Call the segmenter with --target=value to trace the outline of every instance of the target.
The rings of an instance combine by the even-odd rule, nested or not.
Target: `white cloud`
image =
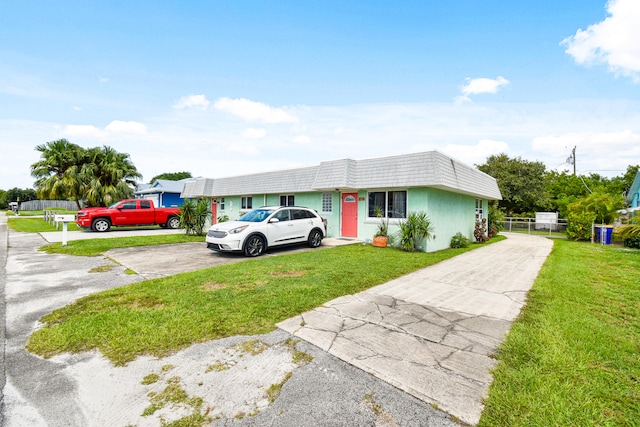
[[[111,134],[115,133],[124,134],[142,134],[146,133],[147,127],[143,124],[138,122],[132,121],[124,121],[114,120],[108,124],[105,128],[106,132]]]
[[[102,83],[107,83],[111,80],[108,78],[100,76],[99,78],[99,82]]]
[[[248,128],[242,134],[243,137],[249,139],[260,139],[264,137],[267,133],[268,132],[264,129]]]
[[[117,135],[138,135],[145,134],[147,130],[146,126],[142,123],[131,121],[124,121],[114,120],[102,129],[92,125],[68,125],[63,128],[62,135],[70,139],[77,138],[88,140],[94,139],[103,140],[108,139],[112,136]]]
[[[205,95],[202,94],[198,95],[190,95],[181,97],[172,107],[176,109],[199,108],[205,111],[210,104]]]
[[[633,78],[636,83],[640,83],[640,34],[640,3],[636,0],[610,0],[607,4],[607,9],[609,16],[600,22],[589,26],[586,30],[578,29],[575,35],[564,39],[560,44],[567,46],[566,53],[572,56],[577,63],[586,65],[595,64],[607,64],[612,72]]]
[[[70,138],[90,138],[103,139],[105,135],[104,131],[92,125],[66,125],[62,131],[63,136]]]
[[[213,107],[220,111],[226,112],[243,119],[248,122],[259,122],[272,124],[279,123],[294,123],[298,121],[296,117],[281,108],[275,108],[259,102],[255,102],[244,98],[232,99],[225,97],[217,99]]]
[[[486,93],[493,94],[497,93],[498,89],[502,86],[510,84],[508,80],[501,76],[499,76],[495,79],[485,78],[474,78],[476,79],[467,78],[465,85],[461,87],[461,95],[455,98],[456,103],[467,102],[471,101],[468,95],[474,95]]]
[[[603,172],[623,170],[630,164],[637,164],[640,160],[640,134],[629,130],[615,132],[571,132],[553,135],[547,135],[533,138],[532,149],[537,152],[563,160],[568,156],[572,149],[576,146],[576,164],[578,171],[585,173],[592,171]]]
[[[452,144],[446,145],[441,151],[463,162],[471,165],[484,163],[489,156],[502,153],[509,154],[511,150],[508,144],[503,141],[484,139],[486,140],[480,140],[476,145]]]
[[[194,175],[215,178],[303,166],[315,166],[321,162],[345,158],[362,159],[437,149],[470,165],[484,163],[488,156],[502,152],[531,161],[541,161],[549,168],[554,168],[566,160],[573,146],[577,146],[577,170],[584,173],[592,171],[608,176],[619,176],[628,166],[640,163],[640,101],[626,100],[616,101],[599,99],[545,103],[503,103],[483,105],[471,103],[461,109],[450,102],[410,104],[391,103],[330,106],[313,106],[297,105],[285,111],[298,118],[298,123],[284,126],[248,126],[242,120],[225,120],[226,112],[212,111],[206,114],[183,114],[170,108],[165,114],[132,121],[113,121],[107,125],[71,124],[0,119],[0,151],[9,155],[0,157],[0,181],[5,188],[31,186],[33,182],[29,175],[29,166],[39,158],[34,148],[37,144],[64,138],[85,147],[108,145],[120,152],[128,153],[139,171],[147,178],[169,171],[188,170]]]
[[[311,142],[311,138],[309,136],[305,135],[300,135],[293,138],[293,142],[299,144],[308,144]]]

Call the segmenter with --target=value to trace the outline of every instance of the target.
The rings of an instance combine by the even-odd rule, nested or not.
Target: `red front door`
[[[358,230],[358,197],[357,193],[342,193],[342,200],[341,218],[342,228],[342,237],[346,237],[357,238]]]
[[[215,199],[211,199],[211,206],[212,220],[212,224],[216,224],[217,222],[217,203]]]

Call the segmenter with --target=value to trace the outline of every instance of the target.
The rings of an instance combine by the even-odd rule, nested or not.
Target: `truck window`
[[[151,207],[151,202],[149,201],[141,200],[140,203],[140,208],[143,209],[150,209]]]
[[[127,210],[136,209],[136,202],[134,201],[128,201],[123,204],[121,208]]]

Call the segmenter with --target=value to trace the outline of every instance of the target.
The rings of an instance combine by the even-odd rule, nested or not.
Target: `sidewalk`
[[[483,408],[482,401],[492,380],[491,370],[496,362],[491,356],[502,341],[524,304],[527,293],[554,244],[546,238],[507,233],[508,239],[467,253],[354,295],[341,297],[313,310],[278,324],[280,328],[381,379],[426,402],[430,403],[472,425],[478,422]]]

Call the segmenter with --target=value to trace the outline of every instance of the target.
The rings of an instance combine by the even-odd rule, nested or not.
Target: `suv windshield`
[[[250,222],[261,222],[265,220],[268,216],[275,211],[272,209],[256,209],[249,212],[240,217],[237,221]]]

